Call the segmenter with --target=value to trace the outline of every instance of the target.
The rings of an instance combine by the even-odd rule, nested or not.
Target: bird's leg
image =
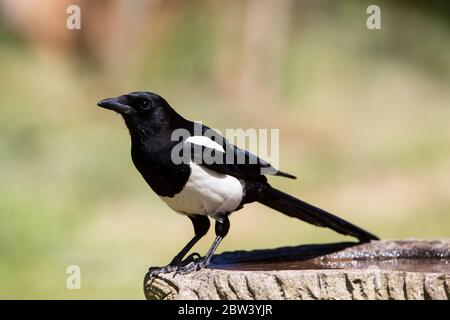
[[[226,236],[229,230],[230,226],[229,220],[226,214],[223,219],[216,221],[215,227],[216,237],[213,242],[205,257],[191,262],[182,267],[178,268],[176,273],[185,274],[205,268],[210,264],[210,261],[214,253],[224,237]]]
[[[183,259],[185,256],[198,241],[208,232],[210,225],[209,220],[207,216],[199,216],[189,216],[193,224],[195,233],[194,237],[187,243],[184,247],[172,260],[168,265],[163,267],[155,268],[154,267],[149,269],[149,276],[153,277],[161,273],[169,273],[175,271],[179,268],[196,260],[195,258],[199,259],[200,257],[199,253],[194,253],[190,255],[183,261]]]

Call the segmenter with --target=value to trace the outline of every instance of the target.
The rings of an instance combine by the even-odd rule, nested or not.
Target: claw
[[[187,258],[182,261],[177,261],[179,260],[172,261],[169,265],[162,267],[151,267],[149,270],[149,277],[152,278],[156,277],[160,274],[170,273],[174,272],[173,278],[174,276],[178,274],[178,270],[183,269],[190,270],[196,263],[201,261],[202,260],[200,254],[199,254],[195,252],[186,257]],[[186,272],[189,273],[191,272]]]
[[[207,261],[203,258],[195,261],[193,261],[184,266],[177,269],[174,275],[174,276],[179,274],[183,275],[188,274],[193,272],[198,271],[207,267],[208,264]]]
[[[178,268],[178,266],[174,265],[166,265],[168,266],[157,268],[153,267],[149,269],[149,277],[152,278],[157,276],[162,273],[170,273],[176,271]]]

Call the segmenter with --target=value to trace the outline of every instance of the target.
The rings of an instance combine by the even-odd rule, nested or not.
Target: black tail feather
[[[362,242],[368,242],[372,240],[379,240],[379,238],[372,234],[336,216],[321,209],[296,198],[271,187],[263,190],[261,196],[257,201],[271,208],[281,212],[289,216],[297,218],[317,226],[323,227],[327,227],[339,233],[356,237]]]
[[[297,179],[297,177],[288,173],[278,170],[275,174],[275,176],[286,177],[284,178],[295,179],[293,180]]]

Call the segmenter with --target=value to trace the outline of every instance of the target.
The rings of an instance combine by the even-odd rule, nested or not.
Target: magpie
[[[187,120],[175,111],[163,97],[151,92],[133,92],[121,96],[104,99],[98,102],[98,106],[115,111],[122,116],[131,136],[131,157],[135,166],[152,190],[173,210],[188,217],[193,224],[194,236],[166,267],[150,269],[150,276],[172,272],[187,273],[207,267],[214,253],[222,240],[227,234],[230,228],[229,215],[252,202],[258,202],[282,213],[320,227],[327,227],[341,234],[356,237],[361,243],[379,239],[376,236],[332,214],[272,187],[268,182],[266,175],[271,175],[294,179],[293,175],[280,171],[259,157],[230,143],[216,131],[200,123]],[[192,247],[207,233],[210,227],[210,217],[215,221],[215,238],[210,248],[204,257],[196,253],[186,256]],[[182,161],[173,155],[179,154]],[[176,132],[184,134],[175,135]],[[173,151],[180,149],[179,153]]]

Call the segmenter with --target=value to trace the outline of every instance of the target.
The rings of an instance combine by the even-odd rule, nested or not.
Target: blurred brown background
[[[131,91],[148,90],[162,94],[182,115],[217,128],[280,128],[280,169],[300,176],[296,182],[271,177],[272,184],[368,229],[383,238],[441,238],[450,236],[450,41],[449,6],[446,1],[376,1],[381,8],[382,30],[366,29],[367,7],[373,1],[296,1],[292,0],[214,1],[124,1],[1,0],[0,5],[0,273],[0,298],[142,298],[142,279],[149,265],[165,265],[192,235],[190,222],[167,208],[148,188],[131,163],[127,130],[119,117],[96,107],[97,100]],[[251,205],[231,216],[231,229],[220,250],[247,249],[350,240],[330,231],[313,227],[258,205]],[[82,290],[66,289],[66,267],[74,264],[82,268]],[[77,3],[81,9],[81,30],[68,30],[66,7]],[[213,236],[213,232],[194,249],[204,254]]]

